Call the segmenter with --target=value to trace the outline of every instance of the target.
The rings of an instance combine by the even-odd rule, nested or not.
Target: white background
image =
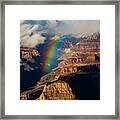
[[[70,6],[62,5],[25,5],[6,5],[5,8],[5,114],[8,115],[114,115],[115,113],[115,6],[113,5],[68,5]],[[19,57],[20,51],[20,20],[29,20],[34,20],[60,20],[100,20],[100,52],[101,56],[100,69],[100,100],[76,100],[66,101],[62,100],[52,101],[26,100],[22,101],[20,99],[20,61]]]

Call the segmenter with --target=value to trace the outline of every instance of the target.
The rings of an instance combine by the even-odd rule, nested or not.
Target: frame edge
[[[29,3],[29,1],[3,1],[1,3],[1,64],[0,62],[1,66],[1,96],[1,113],[0,118],[4,119],[5,118],[11,118],[15,119],[18,118],[18,117],[24,119],[22,118],[32,119],[34,118],[34,114],[32,117],[26,116],[28,115],[22,116],[20,117],[19,115],[16,117],[11,115],[5,115],[5,104],[3,104],[3,100],[5,103],[5,80],[4,82],[5,78],[5,34],[5,5],[11,5],[17,3],[17,5],[20,5],[24,3],[25,2],[25,5]],[[119,70],[118,65],[119,67],[119,28],[118,26],[120,25],[119,16],[120,5],[119,1],[114,1],[116,2],[111,2],[111,4],[115,4],[115,47],[115,63],[115,88],[115,115],[107,115],[106,117],[106,115],[103,117],[107,119],[107,116],[109,116],[111,118],[115,118],[119,119]],[[34,3],[37,4],[41,2],[42,5],[43,3],[48,4],[50,2],[50,4],[55,4],[53,5],[59,4],[63,4],[64,2],[64,1],[60,2],[59,0],[58,2],[52,1],[53,2],[43,1],[35,1]],[[45,117],[41,115],[41,119],[46,119],[50,118],[57,119],[63,118],[68,119],[68,117],[66,116],[61,116],[61,117],[56,115],[52,117],[47,116]],[[79,2],[80,4],[80,1],[73,1],[69,3],[69,1],[65,1],[65,3],[66,4],[72,4],[74,2]],[[93,1],[91,1],[96,3],[94,4],[98,4],[102,2],[103,5],[104,3],[102,0],[97,2]],[[77,120],[78,118],[78,117],[83,119],[85,117],[81,115],[79,116],[78,114]],[[86,2],[88,1],[82,1],[81,4],[84,3],[90,4]],[[31,0],[29,5],[33,4],[33,2]],[[109,3],[110,1],[106,2],[105,1],[105,4]],[[92,118],[92,115],[91,117],[88,115],[90,118],[91,120]],[[39,116],[37,116],[35,117],[38,119]],[[98,119],[100,119],[100,116],[98,116]],[[116,95],[118,98],[118,99],[116,99]],[[93,118],[93,119],[97,119],[95,118],[97,117]],[[89,118],[87,117],[86,117],[87,119]],[[101,118],[103,119],[102,116]],[[91,4],[93,4],[92,2]],[[75,3],[74,5],[76,5]],[[71,118],[73,118],[72,116]]]

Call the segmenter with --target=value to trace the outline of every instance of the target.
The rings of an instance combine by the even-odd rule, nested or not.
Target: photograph
[[[20,20],[20,100],[100,100],[100,20]]]

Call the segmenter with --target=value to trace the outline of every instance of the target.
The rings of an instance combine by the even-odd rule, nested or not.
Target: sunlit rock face
[[[34,70],[38,68],[39,68],[39,62],[38,64],[36,58],[37,60],[40,56],[40,54],[37,49],[29,48],[25,47],[21,47],[20,50],[20,63],[21,69],[26,70],[24,71],[29,71]]]
[[[59,81],[55,82],[45,86],[42,93],[38,99],[41,100],[74,100],[75,98],[75,96],[72,92],[72,90],[69,86],[69,84],[63,81]]]

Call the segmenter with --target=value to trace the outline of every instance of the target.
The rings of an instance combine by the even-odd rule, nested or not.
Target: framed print
[[[119,85],[119,43],[119,1],[52,1],[5,1],[1,3],[2,7],[1,17],[2,22],[1,27],[1,65],[1,118],[6,119],[61,119],[87,119],[119,119],[119,91],[118,93]]]

